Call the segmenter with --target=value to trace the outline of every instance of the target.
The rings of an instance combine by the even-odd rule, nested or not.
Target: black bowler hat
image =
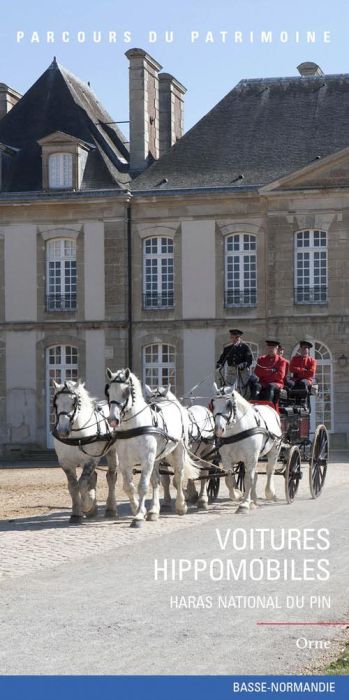
[[[265,341],[268,346],[280,346],[280,342],[277,340],[268,339]]]
[[[230,334],[235,335],[239,335],[239,336],[243,335],[243,331],[242,331],[238,329],[230,329],[229,332]]]
[[[309,348],[309,349],[313,347],[313,344],[311,342],[304,340],[300,340],[299,343],[300,347],[305,347]]]

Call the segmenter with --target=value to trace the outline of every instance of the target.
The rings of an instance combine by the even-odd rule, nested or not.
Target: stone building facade
[[[206,403],[215,373],[215,364],[232,325],[242,327],[255,356],[264,351],[264,338],[277,335],[290,357],[300,339],[312,340],[318,363],[318,376],[321,392],[312,413],[312,422],[326,422],[335,445],[346,447],[348,434],[349,348],[349,284],[346,271],[349,248],[349,152],[344,141],[349,94],[349,76],[325,76],[317,69],[293,78],[242,82],[183,137],[183,86],[142,50],[134,49],[126,53],[130,63],[130,150],[123,136],[88,88],[55,62],[18,102],[2,99],[9,107],[0,122],[0,444],[4,455],[23,448],[51,446],[50,427],[52,379],[84,378],[92,394],[103,397],[106,366],[116,369],[128,365],[148,384],[172,382],[179,396],[188,396],[193,385],[201,384],[195,392]],[[38,121],[44,102],[50,106]]]

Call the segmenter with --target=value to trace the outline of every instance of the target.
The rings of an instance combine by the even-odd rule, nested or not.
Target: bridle
[[[132,387],[132,382],[131,385],[123,378],[119,377],[114,379],[109,383],[105,385],[105,395],[107,399],[109,407],[115,404],[119,408],[120,412],[120,417],[124,417],[125,413],[132,408],[134,401]],[[114,399],[110,399],[109,391],[111,384],[115,384],[113,383],[120,384],[128,384],[128,390],[127,388],[128,393],[127,398],[123,401],[118,401]],[[130,407],[131,408],[127,408],[130,396],[132,397],[132,403]]]
[[[237,409],[236,400],[234,394],[230,398],[226,400],[226,406],[229,410],[229,413],[222,412],[218,412],[214,414],[214,420],[218,416],[222,417],[225,421],[227,426],[232,422],[236,423],[237,413]],[[214,398],[213,401],[214,403]]]
[[[77,413],[81,405],[80,399],[78,395],[71,391],[65,383],[63,388],[55,394],[53,402],[53,406],[57,417],[56,427],[59,421],[60,416],[67,416],[69,419],[70,426],[72,426],[74,422]],[[60,395],[68,395],[72,397],[73,405],[71,411],[58,411],[57,402],[57,397]]]

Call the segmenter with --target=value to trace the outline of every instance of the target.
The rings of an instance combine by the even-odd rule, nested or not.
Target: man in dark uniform
[[[218,360],[216,366],[217,369],[222,369],[226,363],[228,365],[227,380],[228,384],[233,384],[239,380],[245,387],[248,382],[250,374],[250,368],[253,359],[251,351],[249,346],[241,341],[241,336],[243,335],[243,331],[234,328],[229,330],[230,342],[224,347],[223,351]]]

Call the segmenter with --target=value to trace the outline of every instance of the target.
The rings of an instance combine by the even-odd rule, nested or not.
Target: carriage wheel
[[[237,489],[239,489],[243,494],[245,490],[245,465],[243,462],[239,462],[235,471],[236,485]]]
[[[209,503],[213,502],[217,499],[219,491],[220,485],[220,477],[211,477],[208,482],[207,487],[207,492]]]
[[[301,456],[300,451],[298,446],[292,446],[288,454],[288,459],[284,475],[285,479],[285,494],[287,503],[292,503],[296,495],[299,486],[299,482],[302,477],[301,464]]]
[[[319,425],[316,429],[312,446],[311,455],[309,465],[309,480],[310,490],[312,498],[317,498],[320,494],[324,486],[327,470],[327,464],[329,444],[328,433],[326,427],[323,425]]]

